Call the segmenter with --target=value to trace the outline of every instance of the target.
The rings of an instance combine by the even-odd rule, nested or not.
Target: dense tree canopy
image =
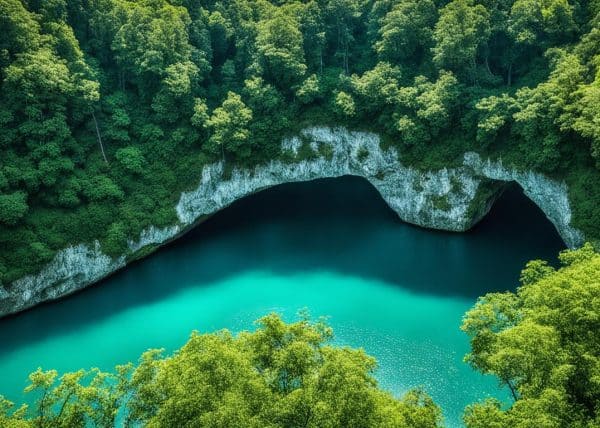
[[[150,225],[161,226],[177,222],[173,206],[179,193],[197,181],[203,164],[225,160],[229,169],[264,162],[282,155],[279,143],[282,137],[308,123],[346,126],[377,131],[407,162],[422,168],[439,168],[460,160],[465,151],[474,150],[524,169],[536,169],[568,182],[575,224],[592,240],[600,239],[600,129],[599,90],[600,20],[598,2],[575,0],[309,0],[270,0],[202,1],[178,0],[0,0],[0,266],[0,281],[5,287],[21,276],[38,270],[55,252],[71,244],[99,240],[106,252],[126,250],[126,240]],[[46,251],[32,252],[33,245],[42,244]]]
[[[507,409],[494,399],[468,407],[464,418],[468,428],[509,427],[597,427],[600,422],[600,306],[600,255],[588,244],[579,250],[565,252],[560,255],[561,266],[557,271],[545,262],[537,260],[528,263],[521,276],[522,285],[516,293],[493,293],[480,298],[475,307],[466,314],[462,328],[471,338],[472,352],[465,358],[476,370],[496,375],[503,384],[508,386],[515,402]]]
[[[0,288],[38,269],[69,244],[99,240],[103,251],[112,256],[128,253],[127,240],[150,225],[165,226],[177,222],[173,207],[180,192],[198,181],[203,164],[223,161],[227,168],[249,166],[281,156],[280,139],[307,123],[342,125],[379,132],[406,162],[421,168],[439,168],[460,160],[465,151],[474,150],[517,167],[544,172],[569,184],[574,224],[595,241],[600,240],[600,2],[584,0],[205,0],[0,0]],[[441,413],[426,395],[416,391],[399,400],[378,389],[372,374],[376,363],[361,351],[327,345],[331,332],[322,322],[286,324],[274,315],[262,319],[256,333],[193,335],[180,352],[166,358],[158,350],[145,353],[137,367],[123,366],[113,374],[80,371],[58,378],[55,371],[32,373],[30,390],[42,397],[32,410],[0,400],[0,426],[112,426],[120,410],[126,407],[129,422],[160,426],[192,424],[218,426],[437,426]],[[538,260],[524,269],[519,292],[486,295],[466,316],[462,327],[471,337],[472,351],[466,359],[478,371],[494,374],[513,393],[510,407],[491,400],[469,406],[464,417],[467,427],[592,427],[600,425],[599,257],[588,247],[560,255],[563,266],[557,270]]]
[[[58,378],[56,371],[36,371],[30,375],[30,385],[25,389],[39,397],[32,408],[24,406],[18,408],[0,396],[0,426],[12,428],[31,427],[113,427],[118,419],[127,426],[178,427],[189,426],[226,427],[399,427],[432,428],[440,426],[441,416],[439,408],[422,392],[415,390],[398,399],[378,388],[373,373],[376,361],[361,350],[335,347],[326,343],[332,336],[332,330],[323,322],[311,323],[305,318],[298,322],[287,324],[276,315],[270,315],[258,320],[258,330],[233,336],[228,330],[210,334],[193,333],[187,343],[173,355],[165,356],[161,350],[150,350],[143,354],[137,366],[119,366],[114,373],[104,373],[96,370],[67,373]]]

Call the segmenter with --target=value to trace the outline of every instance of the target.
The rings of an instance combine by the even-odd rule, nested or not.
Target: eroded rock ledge
[[[361,176],[370,181],[388,204],[404,221],[428,228],[455,231],[466,231],[486,214],[502,189],[502,183],[517,181],[528,197],[538,205],[554,225],[567,245],[573,247],[581,244],[584,238],[581,232],[571,226],[571,214],[567,186],[537,173],[517,171],[503,166],[501,162],[484,160],[476,153],[465,153],[463,166],[433,171],[422,171],[404,166],[394,150],[382,151],[378,135],[361,132],[350,132],[343,128],[314,127],[306,129],[297,137],[287,139],[282,142],[282,149],[292,161],[274,161],[250,170],[234,170],[229,177],[225,177],[223,164],[217,163],[203,167],[200,185],[194,191],[182,193],[176,208],[179,223],[167,228],[150,227],[129,242],[130,253],[113,259],[102,252],[99,243],[75,245],[59,252],[50,264],[37,274],[22,278],[5,287],[0,286],[0,316],[18,312],[47,300],[57,299],[89,285],[125,266],[131,254],[148,246],[163,244],[189,229],[200,219],[227,206],[236,200],[257,191],[280,184],[347,175]],[[309,144],[313,151],[322,155],[305,160],[298,159],[302,144]]]

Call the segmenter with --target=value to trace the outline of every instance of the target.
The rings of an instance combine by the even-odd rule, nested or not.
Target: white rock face
[[[525,193],[544,213],[554,225],[564,241],[570,247],[576,247],[581,245],[584,241],[583,233],[572,226],[571,221],[572,216],[568,194],[568,188],[564,182],[558,182],[538,173],[528,171],[522,172],[504,167],[501,161],[494,162],[489,160],[483,161],[477,153],[466,153],[464,157],[464,164],[473,168],[476,173],[491,179],[501,181],[513,181],[519,184]]]
[[[282,141],[282,150],[295,159],[289,162],[274,161],[250,170],[235,169],[229,177],[225,177],[223,164],[217,163],[203,167],[199,185],[195,190],[183,193],[175,209],[180,223],[166,228],[149,227],[140,234],[139,238],[130,240],[128,244],[131,253],[150,245],[159,245],[168,241],[191,227],[202,217],[216,212],[242,197],[278,184],[349,175],[361,176],[370,181],[393,210],[405,221],[428,228],[465,232],[487,213],[502,187],[494,195],[482,192],[482,184],[516,181],[553,223],[566,243],[572,247],[580,245],[584,238],[581,232],[571,226],[571,212],[566,185],[536,173],[516,171],[503,166],[501,162],[484,161],[476,153],[466,153],[461,167],[424,172],[403,165],[394,150],[381,150],[379,137],[375,134],[349,131],[343,128],[314,127],[304,130],[300,136]],[[89,285],[126,265],[126,254],[114,259],[102,253],[100,245],[97,241],[92,248],[83,244],[68,248],[58,253],[50,264],[38,274],[25,277],[5,287],[0,286],[0,316],[20,311],[44,301],[59,298]],[[307,144],[318,154],[308,160],[297,159],[302,144]]]
[[[114,259],[102,253],[99,242],[95,241],[92,247],[82,244],[70,247],[57,253],[53,261],[37,274],[24,277],[12,283],[0,298],[0,315],[4,315],[17,312],[47,300],[52,300],[64,296],[95,282],[125,265],[125,255]]]
[[[181,229],[180,225],[169,226],[171,227],[159,228],[152,226],[142,231],[138,240],[131,240],[128,242],[128,246],[132,252],[135,252],[146,246],[160,244],[167,242],[179,233]]]
[[[353,175],[364,177],[376,187],[389,205],[405,221],[427,227],[457,231],[464,231],[474,223],[468,214],[471,202],[475,196],[481,180],[469,173],[468,168],[447,169],[425,173],[403,166],[393,150],[381,151],[379,137],[375,134],[327,128],[308,128],[300,136],[316,151],[328,152],[331,156],[321,156],[315,159],[286,163],[274,161],[250,171],[235,169],[227,180],[223,176],[223,167],[220,163],[205,167],[198,188],[191,192],[183,193],[176,208],[180,222],[185,225],[191,224],[202,216],[216,212],[240,198],[265,188],[284,183],[307,181],[319,178]],[[302,143],[299,136],[283,141],[282,149],[296,155]]]

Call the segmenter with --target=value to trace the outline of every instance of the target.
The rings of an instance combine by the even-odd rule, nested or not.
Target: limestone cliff
[[[299,136],[287,139],[282,142],[285,161],[279,160],[247,170],[235,169],[226,177],[222,162],[205,166],[201,172],[200,182],[196,189],[182,194],[176,208],[179,223],[167,228],[149,227],[129,243],[130,252],[115,259],[103,254],[97,242],[90,246],[80,244],[61,251],[47,267],[37,274],[25,277],[0,290],[0,316],[20,311],[44,301],[58,298],[85,287],[125,266],[129,255],[148,246],[163,244],[189,229],[200,219],[227,206],[239,198],[278,184],[349,175],[361,176],[371,182],[388,204],[403,220],[423,227],[453,231],[466,231],[486,214],[506,182],[517,182],[553,223],[566,243],[572,247],[583,243],[583,234],[571,226],[571,212],[566,185],[533,172],[522,172],[507,168],[499,161],[482,160],[476,153],[466,153],[462,166],[434,171],[422,171],[403,165],[394,150],[382,150],[378,135],[361,132],[350,132],[343,128],[314,127],[304,130]],[[303,144],[310,146],[314,154],[306,159],[299,158]]]

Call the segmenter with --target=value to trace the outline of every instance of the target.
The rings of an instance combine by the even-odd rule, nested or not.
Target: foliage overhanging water
[[[226,328],[236,331],[253,328],[252,320],[275,310],[291,321],[299,309],[306,308],[315,316],[328,315],[339,344],[361,347],[379,360],[378,380],[396,394],[421,385],[443,409],[449,426],[457,425],[465,405],[489,395],[503,396],[495,379],[477,374],[461,361],[468,348],[467,338],[458,330],[462,316],[478,296],[491,291],[514,289],[523,263],[534,258],[554,259],[562,244],[549,221],[515,188],[500,199],[490,216],[468,234],[456,234],[427,231],[400,222],[366,181],[358,178],[344,178],[286,185],[248,197],[223,211],[175,243],[96,286],[67,299],[0,321],[0,369],[3,374],[0,393],[20,402],[28,373],[40,366],[64,371],[94,366],[107,370],[117,364],[135,360],[141,352],[150,347],[164,347],[170,351],[183,344],[191,330],[210,331]]]

